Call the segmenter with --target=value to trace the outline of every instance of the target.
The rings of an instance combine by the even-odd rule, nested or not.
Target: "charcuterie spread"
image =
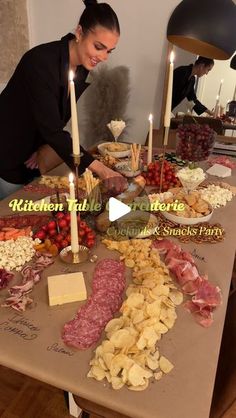
[[[201,267],[185,244],[222,243],[227,237],[223,216],[218,223],[217,211],[222,210],[234,200],[234,188],[227,183],[215,182],[199,167],[179,167],[174,163],[163,161],[161,156],[158,161],[153,162],[143,168],[141,175],[129,178],[126,190],[117,195],[106,189],[105,185],[88,170],[80,177],[77,186],[77,200],[73,203],[70,193],[71,184],[65,176],[45,176],[25,188],[21,198],[29,203],[32,193],[32,205],[38,204],[48,196],[52,209],[28,214],[15,211],[0,218],[0,288],[2,296],[1,308],[21,312],[37,311],[37,306],[34,302],[37,292],[37,283],[46,279],[48,306],[52,316],[57,314],[55,308],[66,314],[58,326],[60,342],[64,349],[76,352],[90,350],[89,360],[87,364],[87,377],[93,380],[102,381],[106,386],[116,390],[124,388],[138,392],[148,389],[151,383],[157,384],[178,366],[173,355],[169,356],[162,347],[161,341],[168,341],[169,330],[178,325],[179,315],[189,315],[191,326],[208,328],[214,325],[214,312],[222,307],[222,292],[217,280],[208,273],[208,264]],[[65,267],[61,254],[64,250],[73,252],[74,244],[74,227],[77,232],[77,252],[83,247],[87,249],[89,255],[84,262],[85,270],[81,270],[83,263],[74,264],[73,269]],[[104,163],[113,168],[123,159],[112,156],[112,152],[130,150],[130,146],[110,143],[106,147],[107,152],[102,157]],[[131,214],[111,222],[109,202],[112,195],[118,203],[129,208]],[[67,315],[65,309],[73,302],[73,313]],[[48,268],[56,261],[53,274],[47,273]],[[86,265],[94,263],[89,269],[90,281],[86,275]],[[9,207],[19,208],[18,203],[9,201]],[[101,255],[104,248],[110,253],[111,257]],[[53,205],[62,202],[63,195],[63,207]],[[134,167],[134,151],[131,147]],[[130,164],[126,155],[123,160]],[[76,212],[74,219],[71,212]],[[49,197],[55,194],[54,200]],[[139,158],[143,158],[142,151]]]

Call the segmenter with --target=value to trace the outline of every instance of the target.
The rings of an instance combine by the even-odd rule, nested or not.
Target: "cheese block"
[[[209,174],[215,176],[222,177],[222,178],[231,176],[232,172],[230,168],[223,166],[225,165],[218,164],[214,164],[213,166],[206,171]]]
[[[52,306],[56,305],[60,305],[71,302],[80,301],[87,299],[87,293],[83,273],[81,272],[76,272],[74,273],[64,274],[52,276],[48,276],[48,285],[49,305]]]

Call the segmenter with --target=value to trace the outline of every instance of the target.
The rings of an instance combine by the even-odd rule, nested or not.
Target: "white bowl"
[[[167,211],[163,211],[165,212],[161,212],[165,218],[171,221],[179,224],[188,225],[192,225],[200,223],[209,221],[211,219],[213,212],[212,210],[208,215],[196,218],[188,218],[175,215]]]
[[[107,145],[112,143],[110,142],[104,142],[106,143],[102,143],[97,146],[98,151],[102,156],[109,155],[114,157],[115,158],[123,158],[128,157],[131,155],[130,144],[128,144],[120,143],[123,145],[127,145],[128,147],[128,149],[123,151],[108,151],[107,149]]]
[[[120,173],[126,177],[134,177],[138,176],[141,172],[141,170],[140,169],[135,171],[131,170],[129,166],[130,162],[128,161],[124,161],[126,162],[120,162],[116,164],[115,165],[116,170]]]
[[[132,211],[118,220],[117,219],[117,224],[120,229],[125,230],[126,228],[126,236],[132,238],[146,238],[154,234],[155,233],[155,229],[158,225],[158,221],[156,217],[148,212],[138,210],[136,211]],[[138,225],[138,221],[140,221],[144,222],[144,226],[140,225]],[[143,232],[137,233],[136,229]],[[142,229],[145,225],[146,229]]]

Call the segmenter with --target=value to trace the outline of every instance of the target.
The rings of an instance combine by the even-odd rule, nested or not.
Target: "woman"
[[[199,115],[205,112],[210,115],[214,114],[197,99],[194,88],[196,79],[195,77],[201,78],[203,75],[207,75],[209,71],[213,68],[214,64],[214,60],[207,58],[199,56],[195,63],[187,66],[183,66],[177,67],[174,71],[173,83],[172,106],[172,110],[186,98],[190,101],[193,101],[195,104],[193,110]]]
[[[86,7],[81,16],[75,35],[69,34],[64,36],[61,40],[37,46],[26,53],[22,58],[8,84],[0,96],[0,123],[2,136],[0,158],[0,199],[5,197],[33,179],[40,172],[37,168],[36,152],[43,143],[50,145],[72,170],[73,169],[72,148],[72,141],[69,133],[63,130],[71,115],[68,81],[69,70],[73,69],[76,95],[77,100],[88,85],[86,79],[89,72],[99,63],[107,60],[109,54],[114,50],[119,39],[120,31],[119,24],[116,14],[109,5],[105,3],[97,4],[96,0],[84,0]],[[118,192],[123,190],[127,181],[120,175],[93,158],[81,147],[82,156],[80,166],[81,172],[87,167],[102,179],[106,181],[109,188],[114,188]]]

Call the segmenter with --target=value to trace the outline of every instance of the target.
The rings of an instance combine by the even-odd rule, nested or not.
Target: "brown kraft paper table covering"
[[[213,325],[208,330],[196,324],[192,316],[181,306],[177,307],[177,319],[174,328],[163,336],[158,345],[161,354],[167,357],[175,366],[171,373],[164,377],[158,382],[150,383],[148,389],[142,392],[131,392],[126,387],[115,392],[106,381],[99,382],[86,377],[93,349],[83,351],[75,350],[64,345],[61,339],[61,330],[65,322],[73,318],[79,306],[77,302],[49,308],[47,289],[47,276],[62,273],[67,266],[58,259],[53,265],[44,270],[41,282],[35,286],[32,294],[34,301],[33,306],[21,315],[11,309],[0,308],[0,364],[57,387],[71,392],[91,401],[118,412],[136,418],[207,418],[209,413],[226,310],[235,252],[236,218],[236,197],[223,208],[215,209],[211,222],[220,222],[226,231],[226,240],[218,244],[181,244],[184,249],[194,253],[197,266],[201,273],[208,273],[209,280],[222,289],[223,303],[215,312]],[[12,198],[39,199],[37,196],[21,190],[0,203],[0,215],[12,214],[7,204]],[[70,271],[82,271],[85,277],[88,294],[90,294],[92,275],[95,265],[91,263],[85,263],[79,266],[70,266]],[[119,259],[119,253],[108,251],[103,244],[99,244],[94,251],[100,259],[108,257]],[[232,185],[236,185],[236,172],[233,176],[224,180]],[[5,299],[7,291],[3,290],[0,294],[0,304]],[[131,271],[127,268],[128,277]]]

